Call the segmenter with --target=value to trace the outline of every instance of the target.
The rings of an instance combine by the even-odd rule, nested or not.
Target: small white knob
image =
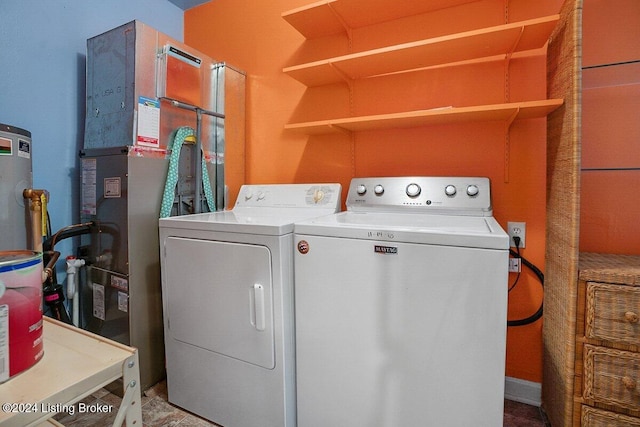
[[[365,194],[367,190],[365,185],[361,184],[359,184],[356,188],[356,190],[357,194],[362,195],[364,195]]]
[[[457,192],[457,190],[455,186],[453,185],[447,185],[445,188],[445,194],[448,196],[454,196]]]
[[[475,185],[472,184],[467,187],[467,192],[468,196],[472,197],[477,196],[479,192],[479,188]]]
[[[415,183],[410,183],[406,188],[406,194],[410,197],[416,197],[421,193],[421,189],[419,185]]]
[[[258,202],[259,200],[263,200],[265,198],[266,194],[264,192],[260,191],[259,193],[258,191],[257,197]]]
[[[384,192],[384,188],[383,186],[378,184],[374,188],[374,193],[377,195],[382,195]]]

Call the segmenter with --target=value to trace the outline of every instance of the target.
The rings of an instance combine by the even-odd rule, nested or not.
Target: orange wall
[[[526,247],[521,254],[544,270],[546,142],[546,119],[517,120],[506,134],[504,123],[490,122],[316,136],[309,136],[283,130],[285,123],[353,115],[361,115],[453,105],[462,106],[546,98],[546,60],[542,52],[514,57],[508,66],[503,59],[470,65],[432,69],[414,73],[355,81],[352,94],[344,84],[308,89],[281,71],[285,66],[404,41],[505,23],[504,0],[486,0],[459,7],[354,31],[352,45],[343,37],[330,37],[320,40],[307,41],[281,17],[281,13],[308,4],[309,0],[216,0],[185,12],[185,43],[247,71],[246,177],[249,183],[276,183],[326,181],[339,182],[346,188],[353,176],[456,175],[489,176],[492,181],[494,216],[506,228],[507,221],[525,221],[527,225]],[[542,360],[541,322],[508,330],[506,375],[536,382],[541,382]],[[536,311],[542,298],[541,286],[525,269],[517,286],[509,297],[509,318],[523,318]],[[511,0],[508,16],[510,22],[558,13],[562,0],[537,1]],[[508,168],[505,167],[505,135],[509,135]]]
[[[612,2],[604,0],[585,0],[583,18],[584,22],[583,45],[583,111],[580,249],[584,251],[629,254],[640,254],[640,229],[637,215],[640,208],[640,198],[637,193],[640,186],[640,84],[640,2],[636,0],[618,0],[612,8]]]

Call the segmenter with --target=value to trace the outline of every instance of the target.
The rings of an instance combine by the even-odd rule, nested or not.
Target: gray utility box
[[[195,144],[183,144],[172,215],[203,211],[207,210],[197,176],[202,177],[201,152],[206,162],[206,172],[210,180],[216,210],[225,207],[225,154],[227,142],[226,120],[231,120],[234,127],[244,129],[245,74],[223,63],[220,63],[138,21],[134,21],[87,40],[87,92],[84,148],[81,152],[81,220],[96,222],[95,232],[81,237],[79,255],[89,263],[81,282],[81,327],[139,349],[142,389],[152,386],[164,376],[164,346],[158,234],[158,221],[171,153],[172,141],[178,129],[187,125],[199,136]],[[232,142],[244,146],[244,132]],[[225,120],[214,114],[227,115]]]

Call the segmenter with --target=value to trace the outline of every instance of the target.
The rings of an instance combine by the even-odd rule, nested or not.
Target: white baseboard
[[[540,408],[541,402],[541,384],[539,383],[529,381],[511,377],[505,377],[505,397],[506,399],[535,406]]]

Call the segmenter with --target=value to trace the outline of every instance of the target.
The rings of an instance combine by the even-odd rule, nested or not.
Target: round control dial
[[[444,190],[446,195],[452,197],[450,196],[454,196],[457,192],[457,190],[455,186],[453,185],[447,185]]]
[[[362,195],[364,195],[365,194],[367,190],[365,185],[361,184],[359,184],[358,186],[357,184],[356,190],[357,194]]]
[[[479,190],[478,186],[472,184],[468,186],[466,191],[468,196],[473,197],[477,196],[479,192]]]
[[[421,194],[421,189],[419,185],[415,183],[410,183],[406,188],[406,192],[407,196],[412,197],[416,197]]]
[[[374,193],[377,195],[382,195],[384,192],[384,187],[381,185],[379,184],[374,187]]]

